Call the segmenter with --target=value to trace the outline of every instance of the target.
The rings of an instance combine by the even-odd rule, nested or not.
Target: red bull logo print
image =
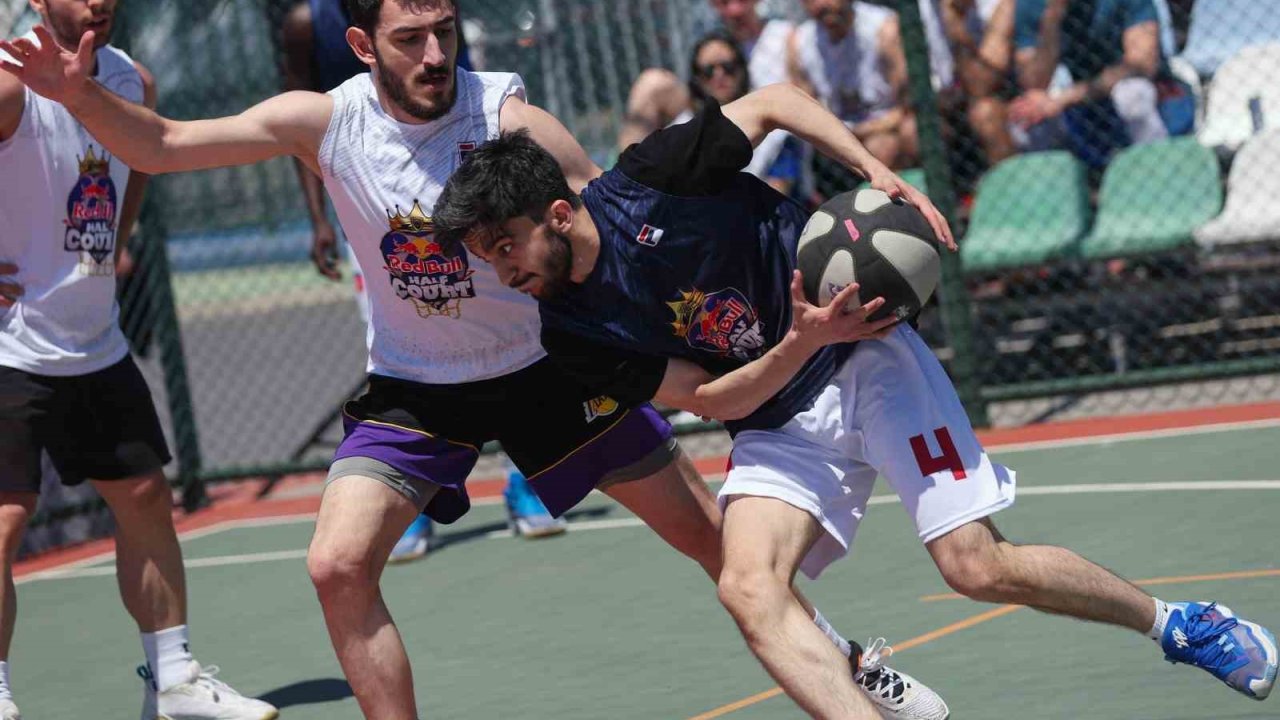
[[[439,316],[458,318],[461,313],[461,300],[476,296],[466,251],[460,248],[457,255],[447,255],[434,237],[432,222],[415,199],[411,212],[406,215],[397,207],[394,215],[388,211],[390,230],[382,239],[380,248],[385,260],[391,286],[398,297],[412,303],[419,316],[424,318]]]
[[[65,221],[64,250],[80,254],[79,273],[86,275],[113,275],[118,206],[116,189],[110,175],[110,158],[105,153],[99,157],[91,144],[79,162],[79,176],[67,199],[67,217]]]
[[[685,339],[692,348],[746,361],[760,357],[764,348],[764,332],[758,313],[741,292],[731,287],[710,293],[697,290],[681,291],[678,300],[666,303],[676,315],[672,325],[674,334]]]

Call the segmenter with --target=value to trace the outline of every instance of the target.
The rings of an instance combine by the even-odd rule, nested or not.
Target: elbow
[[[699,391],[695,396],[689,407],[682,408],[704,418],[710,418],[721,421],[733,421],[743,419],[753,412],[754,408],[746,407],[732,398],[709,396]]]

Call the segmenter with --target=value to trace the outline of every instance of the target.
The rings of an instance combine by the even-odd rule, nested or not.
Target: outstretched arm
[[[534,141],[548,151],[556,159],[565,175],[571,190],[579,194],[587,183],[601,175],[602,171],[591,159],[566,128],[552,115],[518,97],[513,96],[506,99],[500,110],[500,128],[503,133],[526,128]]]
[[[61,49],[46,29],[36,26],[38,46],[29,40],[0,41],[0,49],[19,60],[21,64],[0,60],[0,68],[16,76],[33,91],[63,105],[111,152],[131,167],[147,175],[254,163],[282,155],[299,157],[318,173],[317,152],[332,112],[332,100],[324,94],[303,92],[286,93],[265,101],[236,116],[207,120],[180,122],[163,118],[148,108],[127,102],[89,79],[93,48],[93,32],[84,34],[75,52]]]
[[[954,240],[946,220],[926,196],[902,180],[869,152],[846,126],[819,102],[795,86],[788,84],[774,84],[753,92],[723,107],[723,114],[741,129],[754,147],[772,130],[781,129],[788,131],[813,145],[822,153],[840,162],[869,180],[873,186],[895,197],[902,197],[920,209],[940,240],[955,250]]]
[[[131,169],[123,202],[121,206],[117,229],[115,259],[118,264],[121,258],[127,251],[127,244],[131,237],[140,212],[145,190],[149,180],[149,175]],[[134,63],[143,84],[144,94],[143,103],[147,108],[154,109],[158,103],[154,78],[148,70],[140,64]]]

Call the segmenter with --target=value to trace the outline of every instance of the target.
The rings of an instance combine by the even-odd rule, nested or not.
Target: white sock
[[[14,700],[10,686],[9,673],[9,666],[7,661],[0,661],[0,700]]]
[[[195,661],[189,650],[189,632],[186,624],[152,633],[141,633],[142,644],[147,661],[153,672],[157,691],[163,691],[176,685],[191,681],[191,664]]]
[[[1170,614],[1170,610],[1168,604],[1158,598],[1154,598],[1156,612],[1153,627],[1148,631],[1147,636],[1158,642],[1161,642]]]
[[[815,607],[813,621],[817,626],[833,643],[840,652],[847,657],[851,657],[852,649],[850,643],[839,634],[820,612]]]

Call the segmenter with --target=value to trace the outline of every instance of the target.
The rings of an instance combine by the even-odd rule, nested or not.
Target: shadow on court
[[[338,701],[353,697],[352,689],[345,680],[334,678],[322,678],[302,681],[274,689],[260,696],[260,699],[282,709],[293,706],[318,704]]]

